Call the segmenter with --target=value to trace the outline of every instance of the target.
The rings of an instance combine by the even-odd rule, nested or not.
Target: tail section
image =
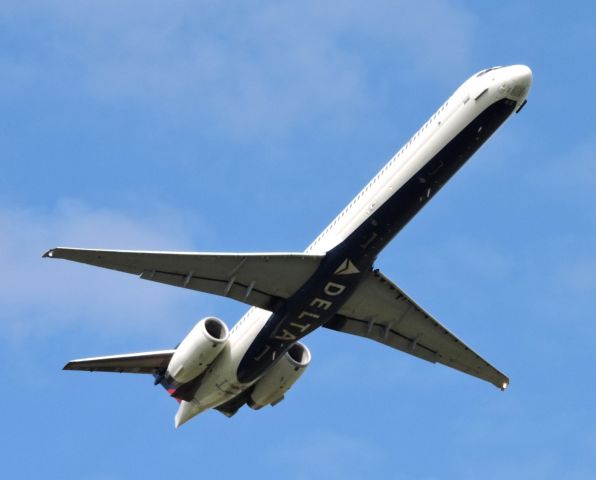
[[[200,413],[206,409],[200,407],[197,403],[193,401],[189,402],[184,400],[180,401],[180,405],[175,417],[175,428],[177,428]]]
[[[78,359],[68,362],[63,368],[64,370],[97,371],[123,373],[152,374],[157,377],[165,371],[176,350],[162,350],[156,351],[116,355]]]

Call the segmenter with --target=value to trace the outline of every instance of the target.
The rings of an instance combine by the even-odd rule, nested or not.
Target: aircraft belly
[[[379,253],[494,132],[512,112],[516,104],[512,100],[502,99],[489,106],[472,119],[459,127],[459,132],[437,153],[418,165],[408,176],[408,180],[388,199],[384,202],[338,246],[328,252],[317,270],[299,291],[289,299],[284,307],[270,317],[266,324],[257,335],[238,365],[237,378],[241,383],[251,383],[260,376],[283,355],[293,343],[330,320],[353,293]]]
[[[328,253],[318,269],[299,291],[287,301],[284,307],[271,315],[266,324],[256,336],[240,363],[236,374],[239,381],[243,383],[252,383],[265,373],[267,369],[277,362],[295,342],[331,319],[350,297],[364,276],[371,269],[372,259],[350,250],[351,245],[345,243]]]

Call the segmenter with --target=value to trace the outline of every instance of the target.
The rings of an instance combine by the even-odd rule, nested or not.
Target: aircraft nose
[[[510,99],[515,101],[517,105],[516,112],[519,112],[527,102],[526,101],[527,96],[532,83],[532,72],[530,68],[524,65],[513,65],[503,69],[503,82],[500,88],[504,95]]]
[[[512,81],[515,86],[520,87],[526,91],[531,87],[533,77],[531,69],[525,65],[515,65],[508,67],[510,71],[508,72]]]

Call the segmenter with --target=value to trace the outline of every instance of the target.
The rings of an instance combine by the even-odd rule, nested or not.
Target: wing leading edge
[[[376,269],[361,283],[353,295],[326,327],[335,330],[371,339],[434,363],[440,363],[489,382],[501,389],[506,389],[510,380],[462,342],[419,306],[396,285]]]

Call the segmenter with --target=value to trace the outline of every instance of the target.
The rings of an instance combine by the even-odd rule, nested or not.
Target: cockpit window
[[[502,68],[501,66],[496,66],[494,67],[488,68],[479,72],[476,76],[477,77],[479,77],[491,71]]]

